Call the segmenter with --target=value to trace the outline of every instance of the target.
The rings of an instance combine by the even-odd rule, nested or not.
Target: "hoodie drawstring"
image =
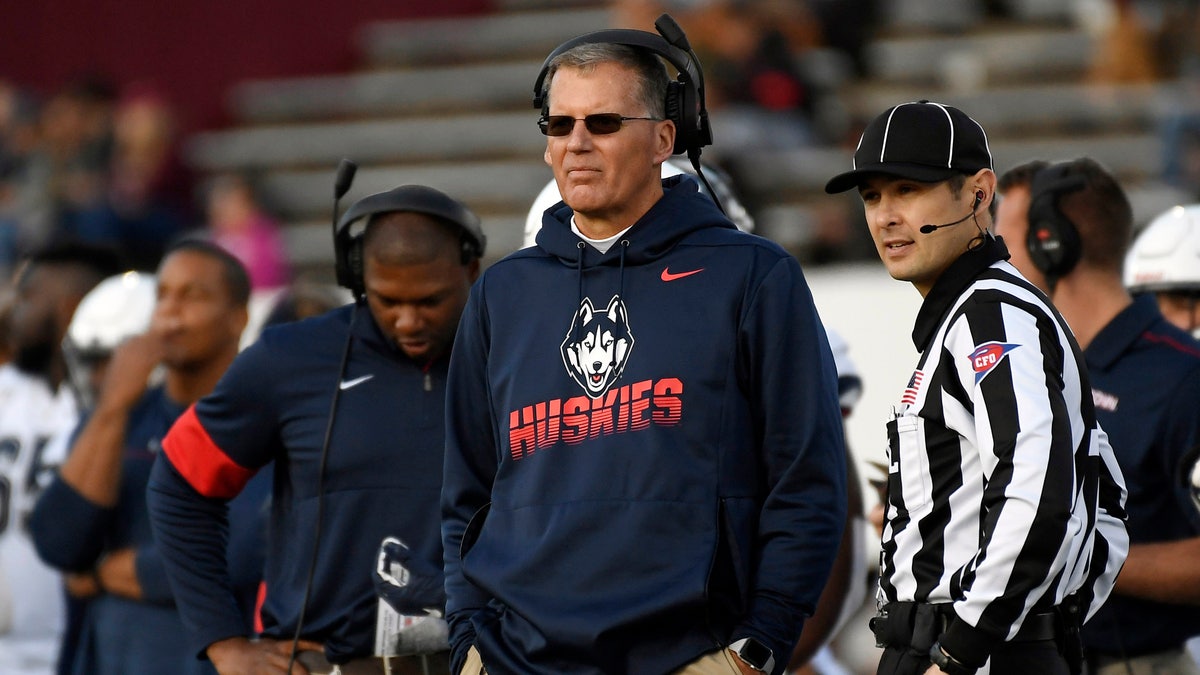
[[[584,297],[583,278],[583,269],[584,251],[587,245],[584,241],[579,241],[577,244],[578,255],[577,260],[577,278],[578,282],[577,289],[577,296],[576,312],[582,306]],[[580,322],[572,321],[572,340],[576,342],[579,341],[578,329]]]
[[[626,253],[630,245],[629,239],[622,239],[619,243],[620,247],[619,270],[620,270],[619,274],[618,297],[623,297],[624,275],[625,269]]]

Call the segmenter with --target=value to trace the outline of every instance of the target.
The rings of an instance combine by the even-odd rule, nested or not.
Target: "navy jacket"
[[[1191,501],[1184,458],[1200,446],[1200,345],[1187,333],[1168,323],[1161,315],[1152,294],[1139,297],[1099,332],[1085,351],[1099,421],[1108,434],[1128,486],[1128,528],[1131,544],[1171,541],[1200,536],[1200,517]],[[1189,637],[1200,635],[1200,611],[1187,605],[1158,603],[1114,594],[1083,628],[1084,645],[1103,653],[1132,656],[1180,647]]]
[[[224,516],[221,507],[261,467],[275,460],[274,486],[265,572],[267,593],[261,615],[265,636],[290,640],[298,621],[317,536],[318,505],[322,513],[312,589],[304,619],[304,638],[324,643],[329,660],[336,663],[374,653],[378,600],[372,576],[382,540],[398,536],[430,568],[440,570],[438,499],[442,466],[445,363],[415,363],[383,336],[365,306],[356,311],[348,305],[312,319],[268,328],[256,343],[239,355],[213,392],[184,414],[164,441],[164,453],[154,469],[149,490],[152,517],[180,609],[192,637],[191,650],[201,653],[211,642],[246,634],[229,603],[229,582],[222,565]],[[324,470],[321,455],[334,392],[341,389]],[[350,330],[354,338],[346,370],[338,379],[341,360]],[[428,606],[441,606],[440,593]]]
[[[665,196],[605,255],[584,244],[570,229],[571,210],[563,204],[548,210],[535,247],[516,252],[490,267],[473,288],[454,347],[447,393],[447,449],[443,502],[445,569],[455,673],[473,643],[491,674],[667,673],[740,637],[753,636],[772,648],[780,672],[825,583],[840,540],[846,507],[844,452],[834,361],[797,260],[766,239],[739,232],[690,182],[669,179]]]

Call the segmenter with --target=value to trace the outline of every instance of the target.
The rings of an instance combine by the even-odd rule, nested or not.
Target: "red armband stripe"
[[[162,442],[163,450],[175,468],[197,492],[206,497],[228,499],[238,495],[255,472],[236,463],[213,441],[196,416],[194,403],[177,419]]]

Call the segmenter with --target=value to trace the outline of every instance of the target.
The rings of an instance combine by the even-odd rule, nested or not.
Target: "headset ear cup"
[[[1026,245],[1030,259],[1036,268],[1044,274],[1050,275],[1059,265],[1057,253],[1057,244],[1051,241],[1054,237],[1051,226],[1044,222],[1035,223],[1031,222],[1027,236]]]
[[[1059,213],[1054,201],[1055,195],[1051,193],[1042,198],[1031,207],[1029,214],[1029,228],[1026,240],[1026,245],[1031,261],[1043,274],[1053,278],[1060,278],[1070,272],[1078,262],[1082,252],[1081,242],[1075,226]]]
[[[676,130],[676,136],[672,154],[679,154],[687,147],[685,141],[686,130],[682,121],[684,86],[680,81],[670,81],[668,85],[664,109],[666,118],[674,123]]]
[[[460,238],[460,260],[463,265],[468,264],[471,260],[475,258],[475,247],[471,241],[469,236],[464,231]]]
[[[363,257],[363,237],[359,235],[350,238],[347,248],[347,269],[350,276],[348,287],[356,297],[362,297],[365,293],[365,283],[363,277],[364,272]]]

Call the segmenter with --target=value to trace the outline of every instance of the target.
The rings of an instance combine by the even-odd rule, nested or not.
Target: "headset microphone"
[[[354,179],[357,169],[357,164],[351,160],[343,158],[340,162],[336,172],[335,185],[335,200],[340,200],[348,191]]]
[[[335,238],[336,239],[338,220],[339,220],[338,207],[339,200],[349,191],[357,170],[357,164],[349,159],[343,158],[340,162],[336,171],[334,190],[334,197],[332,221]]]
[[[975,201],[972,210],[967,214],[958,220],[948,223],[938,225],[926,224],[919,228],[919,232],[923,234],[930,234],[941,228],[956,225],[974,216],[976,210],[982,201],[984,196],[983,191],[977,191]]]

